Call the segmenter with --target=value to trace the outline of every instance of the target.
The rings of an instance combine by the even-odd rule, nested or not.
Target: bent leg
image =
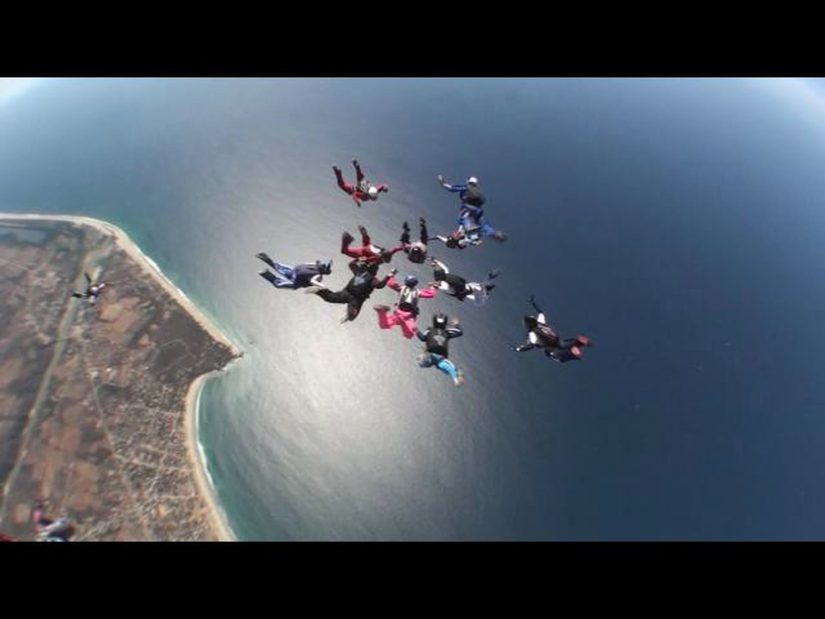
[[[395,313],[389,314],[386,309],[377,309],[379,327],[382,329],[390,329],[401,322],[397,314]]]
[[[458,372],[455,366],[448,358],[439,356],[440,355],[433,355],[438,358],[436,366],[439,370],[451,377],[455,381],[458,377]]]
[[[339,188],[345,192],[350,195],[354,192],[354,188],[346,182],[343,178],[342,173],[340,169],[336,167],[334,170]]]
[[[323,289],[316,292],[316,295],[323,299],[326,303],[335,303],[339,304],[344,303],[349,303],[353,297],[345,290],[337,291],[332,291],[327,289]]]
[[[416,336],[417,322],[415,314],[410,314],[403,318],[399,318],[399,323],[401,326],[403,335],[407,339],[411,339]]]
[[[353,321],[356,319],[360,312],[365,299],[359,299],[352,296],[348,303],[346,321]]]
[[[292,280],[294,275],[294,269],[287,265],[277,262],[273,262],[273,268],[282,276],[287,279]]]

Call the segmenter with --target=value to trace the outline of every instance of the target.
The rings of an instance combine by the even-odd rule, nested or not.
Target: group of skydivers
[[[456,386],[460,387],[464,380],[463,372],[449,359],[449,340],[464,334],[458,320],[450,321],[444,313],[434,314],[431,326],[424,331],[418,328],[419,300],[434,298],[439,291],[462,302],[469,300],[478,306],[484,305],[495,286],[492,282],[501,273],[496,270],[490,271],[484,282],[472,282],[450,271],[444,262],[432,257],[433,279],[426,288],[418,288],[419,278],[410,273],[401,281],[396,279],[397,269],[393,268],[382,278],[377,277],[380,264],[389,263],[397,252],[404,252],[413,264],[424,264],[427,258],[428,242],[437,240],[448,248],[461,249],[481,245],[486,237],[503,243],[508,235],[493,227],[485,217],[483,207],[486,201],[475,177],[471,177],[463,184],[448,184],[440,174],[437,180],[446,191],[459,194],[460,205],[457,229],[448,235],[429,236],[425,219],[419,219],[419,239],[412,241],[408,222],[403,223],[399,244],[389,249],[374,244],[366,228],[360,225],[361,246],[353,247],[354,237],[347,230],[342,234],[341,253],[351,259],[348,265],[353,276],[342,290],[333,291],[322,284],[323,276],[332,274],[332,260],[290,266],[273,260],[264,252],[256,256],[272,268],[258,273],[277,288],[297,289],[304,288],[306,293],[314,294],[328,303],[347,304],[347,311],[341,323],[355,320],[373,291],[388,286],[399,293],[394,307],[375,305],[380,329],[390,329],[398,325],[407,340],[416,337],[424,343],[424,350],[417,359],[421,367],[435,367],[451,377]],[[562,340],[551,326],[531,294],[529,301],[537,314],[523,317],[523,323],[527,331],[527,342],[518,346],[511,346],[512,351],[521,352],[537,348],[543,350],[546,356],[560,363],[582,359],[582,348],[592,345],[585,335]],[[344,179],[340,167],[333,166],[338,186],[353,199],[359,208],[363,202],[377,200],[380,194],[390,191],[387,184],[374,185],[367,180],[357,160],[352,160],[356,173],[356,184],[350,184]]]

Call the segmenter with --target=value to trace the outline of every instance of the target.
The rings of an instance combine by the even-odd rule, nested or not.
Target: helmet
[[[531,330],[533,329],[538,325],[536,317],[532,316],[525,316],[523,319],[523,324],[526,329]]]
[[[327,261],[315,261],[320,274],[327,275],[331,274],[332,264],[332,260]]]
[[[412,275],[407,275],[404,280],[405,286],[412,287],[414,287],[418,285],[418,279],[416,276]]]
[[[472,176],[467,179],[467,184],[472,185],[476,185],[478,182],[477,178],[473,176]]]
[[[393,255],[391,251],[384,249],[382,249],[380,253],[381,258],[383,262],[387,263],[391,262],[392,258]]]
[[[374,186],[370,186],[368,190],[368,195],[373,199],[377,198],[378,193],[378,189]]]
[[[442,313],[440,313],[433,316],[433,326],[436,328],[446,328],[448,319],[446,315]]]

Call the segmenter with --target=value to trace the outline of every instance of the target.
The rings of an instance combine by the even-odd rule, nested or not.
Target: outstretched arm
[[[463,191],[467,189],[467,184],[462,184],[452,185],[446,182],[446,181],[442,175],[438,175],[438,180],[442,187],[446,189],[451,192],[458,192]]]
[[[536,304],[534,295],[532,293],[529,298],[529,302],[538,313],[542,313],[542,311],[540,307]]]
[[[441,261],[435,258],[431,258],[431,264],[438,269],[444,272],[444,274],[449,274],[448,266]],[[439,237],[433,237],[439,239],[446,243],[446,237],[437,236]]]
[[[419,340],[424,341],[426,341],[427,337],[427,334],[422,332],[417,326],[416,329],[416,334]]]
[[[387,285],[394,290],[399,291],[401,290],[401,285],[395,280],[394,275],[392,272],[391,274],[387,276]]]
[[[511,349],[516,352],[522,352],[527,351],[532,349],[536,346],[535,345],[529,342],[526,343],[518,346],[511,346]]]

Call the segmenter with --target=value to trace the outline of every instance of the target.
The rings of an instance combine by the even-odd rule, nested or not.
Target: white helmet
[[[368,195],[373,199],[377,198],[378,193],[378,189],[374,186],[370,186],[368,190]]]
[[[478,181],[476,177],[475,177],[472,176],[467,179],[467,184],[471,185],[475,185],[479,182]]]

